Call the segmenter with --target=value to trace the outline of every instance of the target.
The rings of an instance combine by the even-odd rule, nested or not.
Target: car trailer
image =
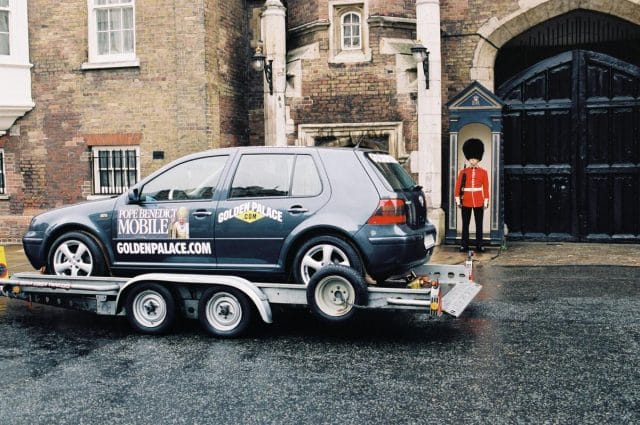
[[[150,273],[130,278],[106,277],[77,277],[46,275],[33,272],[17,273],[5,280],[0,280],[0,295],[29,302],[91,312],[100,315],[125,315],[134,330],[149,334],[162,334],[170,329],[178,314],[198,320],[207,331],[218,337],[236,337],[243,333],[256,313],[265,323],[272,323],[271,305],[308,306],[316,316],[327,322],[340,323],[349,320],[362,309],[419,310],[437,318],[445,314],[458,317],[482,288],[473,279],[473,262],[469,259],[462,265],[448,265],[426,264],[414,269],[411,275],[396,281],[386,281],[384,286],[368,285],[363,277],[352,268],[339,265],[325,266],[313,275],[308,285],[285,283],[257,283],[236,276],[189,274]]]

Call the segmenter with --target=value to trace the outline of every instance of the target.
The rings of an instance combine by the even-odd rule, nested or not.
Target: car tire
[[[293,275],[296,282],[301,283],[308,284],[312,276],[323,267],[332,264],[339,264],[343,266],[350,267],[357,271],[362,276],[364,272],[362,262],[356,250],[349,243],[342,239],[334,236],[318,236],[310,239],[301,246],[293,262]]]
[[[206,289],[200,299],[198,305],[198,318],[203,328],[216,337],[227,338],[233,338],[239,336],[245,332],[251,321],[252,312],[250,303],[246,296],[240,291],[234,288],[217,286]]]
[[[352,319],[358,312],[358,307],[365,307],[368,302],[368,292],[366,283],[362,275],[352,268],[339,265],[329,265],[321,269],[313,275],[306,289],[307,302],[313,314],[325,322],[335,324],[345,322]]]
[[[126,299],[126,315],[130,324],[136,331],[147,334],[162,334],[167,332],[173,326],[176,316],[176,307],[174,298],[171,292],[164,286],[157,283],[150,282],[148,283],[141,283],[137,285],[128,292]]]
[[[102,276],[106,274],[107,267],[104,254],[96,241],[86,233],[75,231],[64,234],[56,239],[49,251],[47,265],[47,272],[50,274],[72,276]]]

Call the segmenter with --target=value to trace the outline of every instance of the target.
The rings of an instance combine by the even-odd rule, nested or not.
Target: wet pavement
[[[483,289],[460,319],[431,320],[424,314],[401,312],[365,312],[358,322],[331,328],[316,321],[305,309],[276,311],[274,324],[254,326],[248,336],[235,340],[220,340],[207,336],[194,321],[182,321],[170,335],[151,337],[133,333],[123,318],[102,317],[0,298],[0,376],[3,396],[0,400],[0,423],[14,424],[85,423],[231,423],[254,424],[471,423],[640,424],[640,269],[615,256],[616,265],[598,255],[595,244],[586,246],[592,254],[581,253],[582,247],[524,246],[513,244],[505,252],[492,251],[477,256],[476,275]],[[461,262],[465,257],[451,248],[438,249],[433,262]],[[609,255],[632,253],[638,246],[624,246],[619,250],[607,247]],[[539,264],[540,258],[552,251],[554,264]],[[574,265],[563,265],[572,255],[581,260]]]

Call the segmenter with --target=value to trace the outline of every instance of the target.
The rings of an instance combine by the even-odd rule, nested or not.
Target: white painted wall
[[[10,1],[9,9],[10,55],[0,55],[0,135],[4,134],[13,124],[15,120],[33,108],[34,104],[31,95],[31,77],[30,70],[32,66],[29,62],[27,1]]]

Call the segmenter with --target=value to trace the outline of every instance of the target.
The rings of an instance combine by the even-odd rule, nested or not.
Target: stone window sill
[[[102,69],[125,68],[140,68],[140,62],[138,58],[134,58],[136,59],[129,60],[109,62],[86,62],[81,65],[81,70],[97,70]]]

